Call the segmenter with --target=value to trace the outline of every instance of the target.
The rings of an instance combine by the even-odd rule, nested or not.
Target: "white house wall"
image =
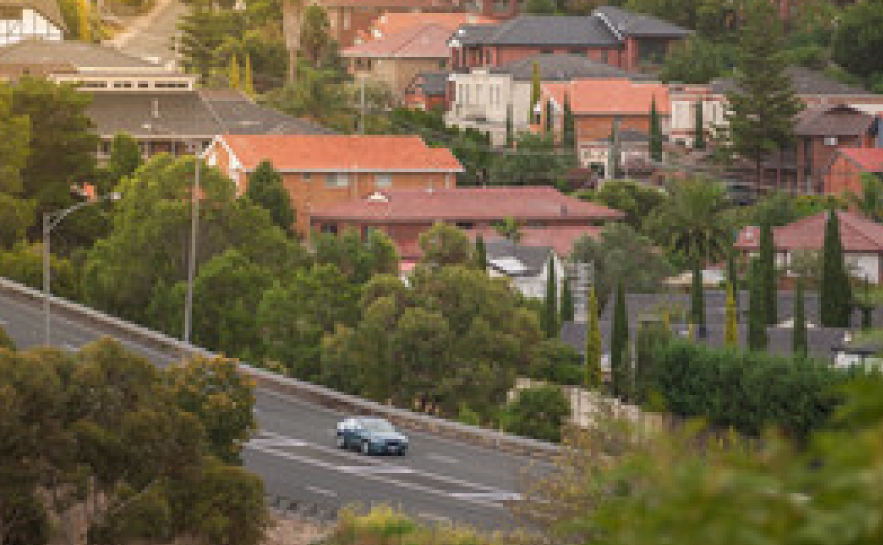
[[[51,40],[59,41],[63,40],[63,33],[60,29],[39,13],[31,9],[26,8],[22,10],[22,20],[0,20],[0,46],[8,45],[29,38],[41,38]]]

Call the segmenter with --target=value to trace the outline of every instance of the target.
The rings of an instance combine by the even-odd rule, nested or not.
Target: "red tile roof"
[[[544,83],[542,87],[545,98],[551,97],[559,107],[563,107],[565,94],[569,97],[573,112],[578,115],[649,114],[653,97],[658,112],[663,115],[668,115],[670,111],[668,88],[665,84],[654,82],[636,82],[626,79],[585,79],[566,82]]]
[[[364,37],[365,41],[383,38],[407,29],[428,24],[434,24],[449,29],[451,34],[464,24],[492,24],[498,22],[494,19],[473,13],[446,13],[440,12],[418,13],[408,12],[404,13],[390,12],[382,15],[376,19]]]
[[[586,221],[619,219],[624,215],[620,212],[594,203],[585,202],[565,195],[550,187],[513,187],[458,188],[427,190],[401,190],[393,189],[373,195],[365,200],[334,203],[318,205],[310,211],[313,219],[386,223],[429,223],[437,221],[494,221],[511,217],[521,221],[532,220],[569,220]]]
[[[598,238],[604,227],[598,226],[566,226],[552,225],[545,227],[522,227],[520,230],[522,237],[518,243],[523,246],[540,246],[551,247],[560,256],[568,256],[572,250],[574,243],[584,235],[594,239]],[[503,239],[493,228],[481,228],[467,231],[470,237],[474,241],[479,233],[486,242]]]
[[[864,171],[876,173],[883,172],[883,148],[841,148],[838,152],[857,165]]]
[[[341,7],[403,9],[452,9],[459,6],[460,2],[453,0],[323,0],[322,5],[326,7]]]
[[[837,211],[843,249],[847,252],[860,253],[883,252],[883,226],[855,213],[847,211]],[[804,250],[819,250],[823,248],[825,228],[828,212],[823,212],[773,230],[775,248],[783,251]],[[759,248],[760,229],[754,225],[743,229],[735,246],[743,250],[751,250]]]
[[[221,144],[228,146],[247,171],[254,170],[261,161],[269,160],[278,171],[294,172],[463,172],[462,166],[447,148],[430,148],[419,136],[353,135],[227,135],[220,136]]]
[[[344,49],[340,54],[345,57],[380,58],[408,58],[431,59],[447,59],[450,55],[447,41],[453,31],[437,24],[431,23],[407,28],[378,39]]]

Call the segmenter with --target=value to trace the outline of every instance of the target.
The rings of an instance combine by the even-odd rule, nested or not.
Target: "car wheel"
[[[362,447],[361,449],[362,453],[366,455],[370,455],[370,446],[369,442],[365,441],[362,443]]]
[[[346,446],[346,441],[344,437],[342,435],[338,435],[336,439],[336,444],[339,449],[345,449],[347,445]]]
[[[403,457],[406,455],[407,449],[405,448],[403,448],[399,450],[398,455],[402,457]]]

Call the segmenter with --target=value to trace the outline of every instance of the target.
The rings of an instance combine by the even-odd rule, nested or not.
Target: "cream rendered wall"
[[[29,38],[39,38],[57,41],[63,40],[63,34],[60,28],[56,26],[39,13],[31,9],[25,8],[22,11],[22,16],[20,20],[0,20],[0,46],[8,45]]]
[[[501,145],[505,143],[505,127],[508,108],[511,103],[513,114],[513,128],[516,132],[527,130],[529,126],[529,116],[530,86],[529,82],[513,82],[510,75],[489,73],[487,70],[477,69],[469,73],[453,75],[454,89],[454,98],[450,109],[446,115],[446,123],[450,126],[457,126],[463,128],[474,128],[491,134],[491,140],[494,145]]]

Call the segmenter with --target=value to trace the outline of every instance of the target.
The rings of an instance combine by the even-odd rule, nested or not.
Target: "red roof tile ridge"
[[[841,229],[846,228],[850,229],[855,235],[861,237],[873,246],[883,249],[883,226],[859,214],[849,211],[839,210],[837,213]],[[878,232],[876,237],[868,230],[877,230]]]

